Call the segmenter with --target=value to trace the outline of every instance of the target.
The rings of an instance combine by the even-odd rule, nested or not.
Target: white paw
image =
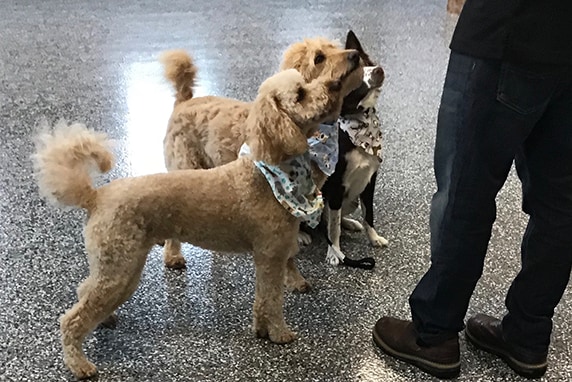
[[[378,235],[374,230],[373,234],[369,234],[368,237],[370,241],[371,244],[375,247],[384,247],[388,245],[389,241],[383,237]]]
[[[337,256],[339,256],[337,252],[332,246],[328,246],[328,249],[326,257],[326,261],[331,265],[339,265],[340,261],[340,258]]]
[[[305,232],[299,231],[298,236],[298,244],[301,246],[306,246],[312,243],[312,236]]]
[[[342,220],[341,224],[344,229],[355,232],[362,231],[364,228],[362,224],[356,220],[347,217],[343,217]]]

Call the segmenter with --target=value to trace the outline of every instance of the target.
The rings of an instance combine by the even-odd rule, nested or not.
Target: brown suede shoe
[[[416,333],[412,322],[397,319],[389,317],[383,317],[377,321],[373,330],[373,339],[376,345],[380,347],[383,351],[391,356],[411,364],[436,377],[443,379],[448,379],[457,377],[460,372],[460,354],[458,338],[448,340],[442,344],[437,346],[426,347],[418,345]]]
[[[545,374],[547,367],[547,354],[541,354],[537,355],[525,354],[511,347],[504,339],[500,320],[484,314],[478,314],[468,319],[465,331],[466,337],[468,341],[478,348],[498,356],[502,359],[518,374],[527,378],[539,378]]]

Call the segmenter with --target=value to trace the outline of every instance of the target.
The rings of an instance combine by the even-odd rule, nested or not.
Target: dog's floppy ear
[[[353,31],[349,30],[346,38],[345,49],[353,49],[359,51],[360,57],[363,61],[365,66],[373,66],[375,65],[371,60],[364,50],[359,40]]]
[[[280,107],[279,100],[274,96],[268,97],[259,97],[252,107],[246,122],[248,126],[247,131],[247,143],[250,148],[253,160],[265,162],[272,165],[277,165],[291,157],[303,154],[308,148],[306,137],[302,133],[300,129],[286,114]]]
[[[250,148],[252,158],[273,165],[277,165],[291,157],[303,154],[308,148],[306,138],[297,124],[292,120],[291,116],[298,118],[303,111],[301,101],[306,97],[306,90],[302,87],[304,80],[301,74],[296,69],[288,69],[280,72],[265,80],[259,88],[258,95],[251,108],[247,120],[247,137],[246,141]]]

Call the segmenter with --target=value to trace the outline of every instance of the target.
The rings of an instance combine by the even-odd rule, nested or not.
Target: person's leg
[[[421,350],[443,345],[449,354],[464,325],[463,321],[472,292],[482,272],[484,259],[496,214],[495,198],[506,179],[516,153],[542,114],[554,87],[553,83],[534,83],[507,69],[507,65],[497,61],[477,59],[453,53],[450,60],[439,112],[435,153],[435,172],[438,189],[433,198],[431,208],[431,266],[409,298],[415,331],[414,341]],[[376,327],[379,345],[383,338],[383,332],[387,333],[404,325],[393,318],[383,318]],[[449,362],[442,363],[443,371],[458,369],[452,356]],[[429,367],[423,369],[435,375]],[[394,342],[394,348],[401,345]]]
[[[522,268],[512,284],[506,299],[508,313],[502,321],[484,314],[478,314],[467,321],[466,334],[469,341],[478,347],[503,358],[512,369],[522,376],[534,378],[542,376],[547,368],[547,356],[552,328],[552,317],[556,306],[560,300],[569,280],[572,266],[572,90],[570,78],[557,76],[561,88],[556,91],[542,118],[537,124],[517,155],[516,166],[523,185],[523,210],[531,216],[522,243]]]
[[[509,312],[503,321],[503,331],[507,340],[524,350],[534,353],[547,354],[552,328],[552,317],[556,306],[560,300],[568,283],[572,267],[572,88],[568,81],[568,87],[553,101],[525,144],[522,154],[517,157],[517,167],[523,183],[523,210],[531,216],[522,243],[522,269],[512,284],[506,299],[506,305]]]
[[[431,267],[421,280],[410,297],[413,321],[420,339],[425,345],[433,345],[456,336],[464,327],[464,319],[471,296],[481,274],[493,223],[496,218],[495,198],[506,179],[516,153],[540,117],[554,89],[554,82],[539,83],[511,70],[509,65],[493,61],[474,60],[471,73],[457,73],[461,81],[446,83],[438,123],[434,166],[438,189],[432,199],[430,220],[431,236]]]

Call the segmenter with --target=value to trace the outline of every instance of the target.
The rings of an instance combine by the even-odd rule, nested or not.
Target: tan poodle
[[[193,98],[193,87],[197,70],[186,52],[178,50],[165,52],[161,57],[167,79],[172,82],[176,90],[175,106],[169,122],[164,144],[165,160],[168,171],[187,169],[208,169],[228,163],[236,159],[240,148],[245,140],[245,122],[253,104],[232,99],[212,96]],[[293,44],[285,51],[280,70],[291,68],[297,69],[308,82],[320,76],[325,76],[333,80],[340,80],[342,84],[339,107],[333,110],[325,120],[335,120],[339,115],[343,98],[362,83],[363,72],[358,51],[343,49],[335,43],[324,38],[314,38]],[[167,268],[184,268],[185,260],[181,253],[181,243],[175,240],[165,242],[164,259]],[[313,163],[313,174],[315,182],[319,188],[325,182],[326,176]],[[316,122],[315,129],[320,125]]]
[[[86,378],[96,374],[96,368],[83,353],[82,344],[86,335],[114,313],[136,290],[149,250],[160,240],[175,239],[215,251],[230,252],[251,252],[254,258],[256,281],[253,314],[253,330],[258,337],[266,337],[276,343],[286,343],[295,339],[296,334],[289,329],[283,317],[283,291],[285,278],[296,283],[305,282],[291,261],[298,250],[297,237],[299,221],[277,201],[268,182],[253,161],[261,161],[269,165],[278,165],[307,151],[307,137],[317,122],[322,120],[339,106],[341,82],[328,79],[317,79],[308,84],[298,71],[293,69],[278,73],[264,82],[245,122],[245,138],[252,153],[223,166],[207,170],[188,170],[115,180],[99,188],[93,188],[90,172],[95,169],[105,173],[112,168],[112,156],[105,135],[88,130],[84,125],[61,125],[38,136],[36,153],[33,157],[41,195],[52,202],[87,209],[88,218],[84,231],[90,274],[78,288],[78,302],[62,316],[60,323],[65,364],[77,378]]]

